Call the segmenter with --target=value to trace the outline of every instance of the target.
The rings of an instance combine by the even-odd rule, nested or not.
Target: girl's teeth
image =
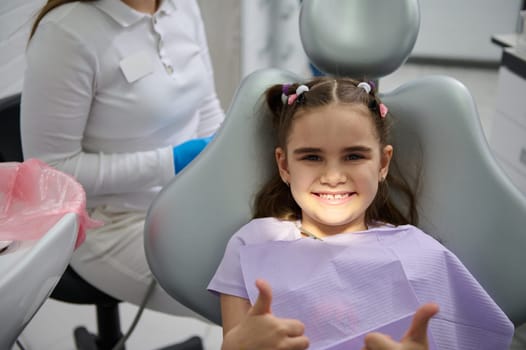
[[[322,194],[319,196],[325,199],[334,200],[336,200],[343,199],[349,196],[348,195],[348,194]]]

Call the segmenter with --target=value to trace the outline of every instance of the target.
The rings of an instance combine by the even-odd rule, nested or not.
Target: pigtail
[[[293,198],[289,188],[282,180],[276,166],[270,178],[256,195],[254,203],[253,218],[274,217],[286,220],[296,220],[300,218],[301,214],[301,210]],[[294,106],[289,106],[287,101],[283,102],[283,97],[284,85],[278,84],[272,86],[265,91],[264,98],[264,113],[265,118],[269,118],[276,136],[275,143],[275,147],[281,146],[283,148],[286,143],[286,131],[292,120],[292,110]],[[291,84],[287,84],[284,88],[293,90],[297,87]]]
[[[282,101],[281,94],[282,96],[282,86],[284,86],[280,84],[271,86],[265,93],[265,98],[266,106],[270,114],[271,119],[273,127],[277,130],[280,124],[281,115],[283,112],[284,107]]]
[[[409,224],[418,225],[418,215],[416,205],[416,197],[414,193],[415,190],[404,177],[397,175],[395,169],[397,164],[392,161],[391,168],[392,168],[385,179],[379,183],[377,194],[371,205],[367,210],[365,220],[368,225],[373,224],[379,221],[389,223],[397,226]],[[397,198],[396,202],[393,198]]]
[[[284,220],[288,220],[292,221],[301,219],[301,210],[300,208],[292,196],[291,192],[287,185],[283,182],[277,171],[257,194],[255,201],[256,205],[254,209],[253,218],[274,217]]]

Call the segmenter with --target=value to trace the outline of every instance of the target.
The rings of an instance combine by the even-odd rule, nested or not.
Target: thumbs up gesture
[[[427,330],[429,321],[439,310],[438,305],[432,303],[428,303],[420,307],[414,315],[411,325],[400,342],[396,342],[387,336],[379,333],[371,333],[366,336],[365,341],[365,347],[361,350],[425,350],[429,349]]]
[[[259,291],[259,296],[255,303],[249,310],[245,318],[235,327],[225,335],[223,342],[222,350],[233,349],[284,350],[303,350],[308,348],[309,343],[307,338],[304,334],[304,325],[300,321],[292,319],[285,319],[276,317],[271,313],[272,291],[270,285],[266,282],[262,280],[257,280],[256,285]]]

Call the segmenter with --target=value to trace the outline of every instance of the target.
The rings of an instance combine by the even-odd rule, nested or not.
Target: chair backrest
[[[483,135],[473,99],[465,87],[452,78],[438,76],[418,79],[381,96],[395,118],[395,156],[402,172],[412,175],[416,164],[421,161],[422,183],[418,198],[421,227],[438,238],[460,258],[512,320],[516,323],[526,322],[526,302],[522,299],[526,291],[526,256],[522,251],[526,245],[526,199],[511,183],[494,160]],[[236,230],[250,219],[253,196],[273,165],[269,125],[261,117],[258,107],[260,96],[271,84],[304,80],[289,73],[275,70],[261,70],[247,77],[241,84],[227,113],[226,121],[209,147],[161,192],[150,208],[145,227],[145,249],[150,266],[159,283],[177,300],[216,323],[220,323],[219,300],[205,289],[223,254],[227,241]],[[300,17],[300,30],[306,51],[315,65],[330,74],[369,78],[378,78],[393,71],[404,62],[413,47],[419,24],[418,0],[369,1],[355,0],[304,0]]]
[[[205,289],[213,275],[223,255],[226,244],[231,235],[251,219],[251,203],[255,192],[269,174],[273,160],[272,141],[268,136],[269,125],[257,113],[259,100],[265,89],[274,83],[293,81],[299,79],[291,73],[275,70],[263,70],[254,73],[243,80],[236,93],[221,129],[207,148],[170,183],[161,192],[150,207],[145,226],[145,249],[149,265],[156,278],[166,291],[182,303],[214,322],[220,324],[219,300]]]
[[[420,219],[419,226],[438,239],[458,256],[513,322],[517,324],[526,321],[526,303],[523,297],[526,292],[526,272],[522,267],[526,262],[526,256],[522,250],[526,245],[526,198],[511,182],[496,162],[486,141],[473,99],[466,87],[452,78],[441,76],[431,76],[407,83],[382,97],[395,119],[395,157],[402,172],[413,172],[416,160],[421,159],[421,187],[418,198]]]

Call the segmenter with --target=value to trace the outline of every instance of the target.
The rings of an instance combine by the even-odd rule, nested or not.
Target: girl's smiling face
[[[371,112],[363,105],[331,104],[301,112],[294,119],[285,149],[279,147],[274,151],[281,178],[289,184],[292,195],[302,210],[302,226],[307,230],[321,237],[346,232],[366,230],[365,213],[375,198],[378,188],[378,183],[386,177],[393,150],[391,145],[381,146],[373,122]]]

